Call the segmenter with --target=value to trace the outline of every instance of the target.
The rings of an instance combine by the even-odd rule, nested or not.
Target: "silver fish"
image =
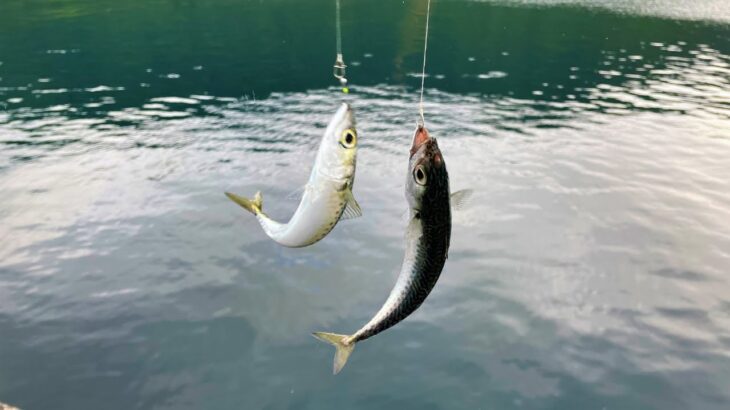
[[[280,223],[269,218],[263,211],[263,201],[260,191],[251,199],[225,192],[229,198],[256,216],[265,233],[272,239],[283,246],[296,248],[310,245],[317,242],[326,236],[340,219],[347,219],[361,216],[362,212],[352,193],[356,166],[357,140],[354,113],[349,104],[343,103],[330,122],[321,141],[313,169],[298,207],[288,223]]]
[[[450,240],[451,228],[451,200],[460,201],[470,194],[470,190],[459,191],[450,196],[449,179],[444,160],[435,139],[430,137],[425,127],[419,126],[416,131],[410,152],[410,159],[405,192],[409,207],[409,221],[406,233],[406,247],[399,277],[389,296],[381,308],[371,320],[352,335],[345,335],[321,332],[312,333],[317,338],[333,345],[336,349],[333,371],[335,375],[342,369],[357,343],[380,333],[402,321],[421,305],[434,287],[446,262]]]

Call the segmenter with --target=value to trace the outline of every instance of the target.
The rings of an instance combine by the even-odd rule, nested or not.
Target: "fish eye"
[[[425,172],[423,168],[424,167],[420,165],[418,166],[417,166],[413,173],[414,177],[414,180],[420,185],[425,185],[427,181],[427,177]]]
[[[347,129],[343,131],[342,136],[340,140],[340,144],[345,148],[352,148],[356,145],[357,139],[357,135],[355,129]]]

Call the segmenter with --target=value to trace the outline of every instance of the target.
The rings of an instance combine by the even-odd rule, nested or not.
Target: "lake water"
[[[416,121],[425,1],[343,0],[343,42],[361,142],[355,192],[365,216],[340,223],[326,239],[305,249],[284,249],[266,238],[253,218],[222,195],[227,190],[248,195],[262,189],[270,215],[286,220],[297,205],[296,191],[307,179],[322,131],[342,98],[331,77],[334,43],[334,1],[146,0],[2,0],[0,12],[0,401],[28,409],[730,409],[730,4],[726,0],[598,1],[434,1],[425,96],[426,121],[449,166],[452,189],[474,188],[472,205],[455,216],[450,256],[441,279],[421,309],[393,329],[359,345],[341,375],[331,375],[333,349],[309,336],[311,331],[353,332],[369,319],[387,297],[402,259],[407,153]]]

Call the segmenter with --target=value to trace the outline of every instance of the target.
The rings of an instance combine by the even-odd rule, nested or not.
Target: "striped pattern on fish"
[[[344,335],[321,332],[315,332],[314,336],[335,346],[336,350],[333,370],[336,375],[345,364],[356,343],[377,335],[403,320],[416,310],[425,300],[437,282],[447,258],[451,232],[451,210],[448,172],[436,140],[430,137],[424,126],[418,126],[413,141],[406,187],[406,195],[409,205],[410,218],[406,232],[406,248],[400,274],[394,287],[384,304],[371,320],[352,335]]]

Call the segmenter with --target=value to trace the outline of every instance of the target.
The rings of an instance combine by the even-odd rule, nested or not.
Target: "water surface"
[[[730,405],[730,144],[730,20],[726,2],[710,0],[596,3],[589,1],[434,1],[425,95],[427,124],[444,152],[453,189],[475,189],[472,205],[455,217],[450,256],[440,282],[421,309],[397,327],[360,345],[341,374],[331,376],[332,349],[308,336],[313,331],[353,332],[377,310],[392,286],[401,260],[407,151],[415,124],[425,2],[347,1],[343,9],[343,41],[361,142],[355,192],[365,216],[341,223],[324,241],[304,249],[283,249],[266,238],[252,217],[222,196],[228,190],[248,195],[262,189],[268,213],[285,220],[297,205],[296,190],[305,183],[321,133],[343,96],[333,87],[334,27],[332,1],[205,1],[5,0],[0,6],[0,366],[0,400],[27,409],[325,409],[329,408],[500,409],[727,409]]]

